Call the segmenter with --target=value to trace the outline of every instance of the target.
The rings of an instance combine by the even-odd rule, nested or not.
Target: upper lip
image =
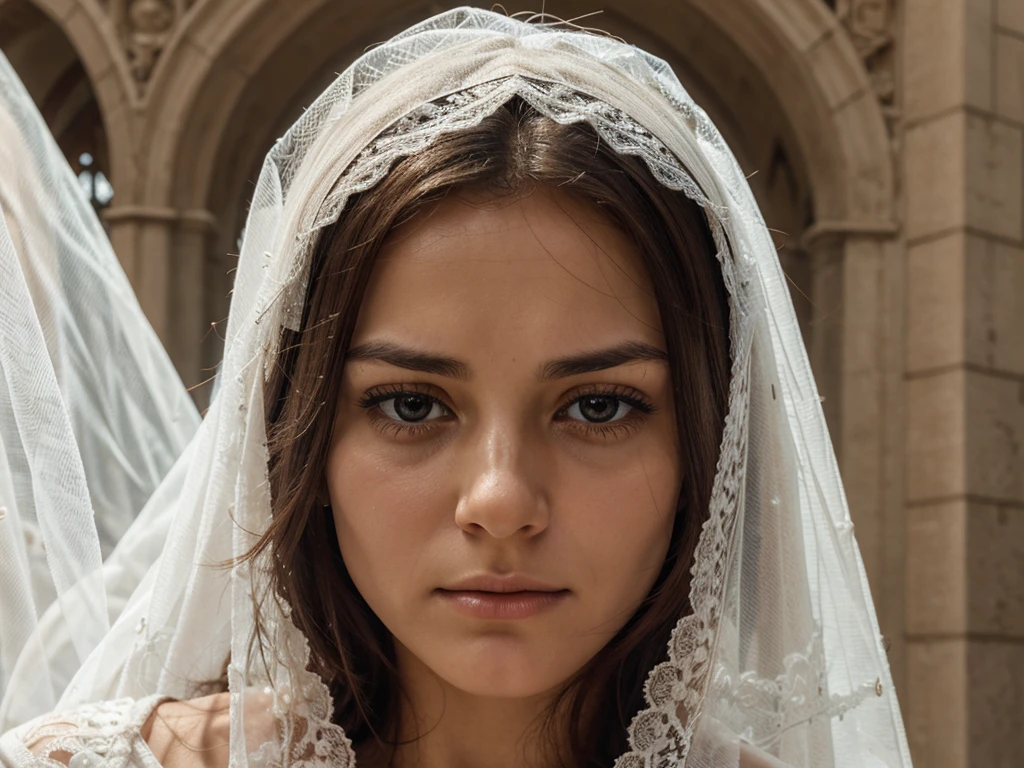
[[[508,593],[525,591],[546,592],[557,592],[565,589],[551,585],[521,574],[498,575],[494,574],[484,574],[468,578],[443,588],[446,591],[475,591],[501,593]]]

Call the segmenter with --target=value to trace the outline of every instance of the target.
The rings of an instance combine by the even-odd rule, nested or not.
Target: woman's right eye
[[[402,423],[419,423],[438,419],[450,414],[449,410],[437,399],[421,393],[409,392],[398,394],[378,401],[377,405],[383,414],[394,421]]]

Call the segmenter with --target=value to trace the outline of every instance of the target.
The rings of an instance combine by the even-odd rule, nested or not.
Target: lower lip
[[[473,591],[458,591],[438,590],[439,596],[463,614],[483,619],[507,620],[528,618],[554,607],[563,601],[569,594],[568,590],[553,592],[527,591],[504,593]]]

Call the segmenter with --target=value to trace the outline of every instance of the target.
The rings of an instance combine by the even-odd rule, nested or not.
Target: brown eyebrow
[[[422,352],[404,347],[388,342],[371,342],[351,348],[346,355],[346,360],[375,360],[405,369],[438,375],[459,380],[469,380],[469,370],[466,364],[452,358]]]
[[[641,360],[667,360],[667,354],[662,350],[648,343],[639,341],[628,341],[607,348],[559,358],[543,364],[538,371],[538,378],[543,381],[568,377],[605,370]],[[453,358],[418,351],[388,342],[370,342],[349,349],[345,360],[374,360],[409,370],[438,375],[465,381],[470,378],[469,367],[464,363]]]
[[[648,343],[639,341],[628,341],[607,348],[556,359],[541,366],[538,376],[542,381],[573,376],[600,371],[643,360],[667,360],[667,354],[662,350]]]

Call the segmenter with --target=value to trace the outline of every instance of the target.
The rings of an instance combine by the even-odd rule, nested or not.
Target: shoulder
[[[141,735],[162,768],[225,768],[229,764],[231,731],[231,693],[225,692],[187,701],[166,701],[155,708],[141,730]],[[263,744],[277,737],[277,721],[273,714],[272,696],[249,689],[244,695],[244,714],[246,751],[253,754]]]
[[[176,768],[180,766],[198,766],[202,768],[221,768],[228,765],[230,734],[230,693],[218,693],[206,697],[185,701],[165,701],[156,707],[142,727],[140,733],[154,756],[163,768]]]

